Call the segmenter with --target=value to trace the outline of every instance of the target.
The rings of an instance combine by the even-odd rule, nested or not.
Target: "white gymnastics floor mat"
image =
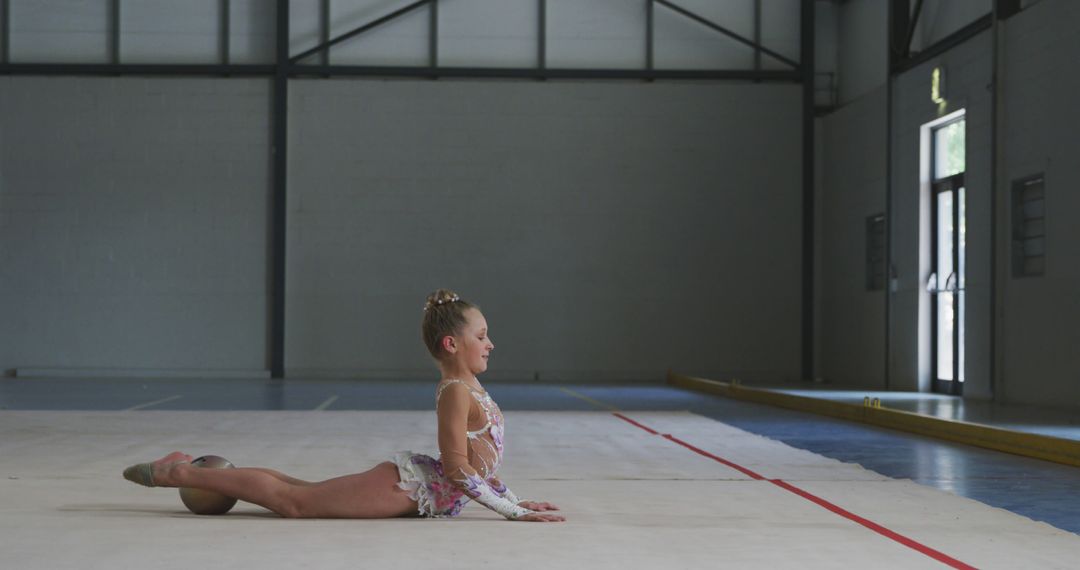
[[[201,568],[475,568],[502,565],[524,568],[915,568],[1071,568],[1080,557],[1080,537],[1015,514],[905,480],[896,480],[685,412],[507,412],[507,456],[500,475],[520,496],[558,503],[569,521],[561,524],[511,523],[472,503],[457,520],[285,520],[243,502],[226,516],[194,516],[183,508],[174,489],[144,489],[122,479],[119,472],[129,464],[151,460],[173,450],[225,456],[238,465],[271,467],[299,477],[316,480],[365,470],[403,449],[436,454],[434,413],[401,411],[282,412],[95,412],[7,411],[0,415],[0,540],[6,568],[189,568],[196,559]]]

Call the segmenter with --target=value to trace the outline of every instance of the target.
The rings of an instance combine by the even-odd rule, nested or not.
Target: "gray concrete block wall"
[[[1075,347],[1080,334],[1080,229],[1075,221],[1080,214],[1080,197],[1075,190],[1080,184],[1080,144],[1075,133],[1080,122],[1074,95],[1080,91],[1080,35],[1080,5],[1070,1],[1041,1],[1010,19],[1004,29],[1003,122],[1000,134],[1004,143],[998,200],[1000,294],[1003,304],[1001,320],[999,396],[1006,401],[1076,407],[1080,405],[1080,356]],[[1011,193],[1013,180],[1040,173],[1045,174],[1047,251],[1046,271],[1043,277],[1013,278],[1011,272]]]
[[[292,82],[286,368],[295,375],[430,375],[434,371],[418,337],[424,295],[438,287],[451,287],[484,307],[495,344],[491,377],[592,380],[607,378],[661,378],[667,367],[716,376],[792,380],[799,375],[800,203],[799,87],[765,85],[532,82],[300,81]]]
[[[883,87],[821,119],[822,143],[818,149],[822,154],[822,181],[817,191],[822,215],[818,220],[821,236],[818,266],[821,298],[817,320],[821,324],[819,375],[829,383],[875,389],[884,389],[885,319],[885,291],[867,291],[866,286],[866,218],[885,212],[886,166],[886,91]]]
[[[269,82],[258,80],[99,78],[11,78],[0,81],[0,214],[0,368],[68,368],[238,370],[262,371],[266,368],[268,160]]]

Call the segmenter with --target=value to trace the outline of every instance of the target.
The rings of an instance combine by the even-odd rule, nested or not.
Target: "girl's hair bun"
[[[424,307],[424,311],[428,311],[432,309],[452,303],[462,301],[459,295],[453,291],[446,289],[439,289],[428,295]]]
[[[444,352],[440,345],[442,338],[449,335],[457,335],[467,323],[465,311],[476,306],[461,298],[456,292],[446,289],[439,289],[428,295],[425,303],[422,324],[422,337],[431,355],[438,360],[445,356]]]

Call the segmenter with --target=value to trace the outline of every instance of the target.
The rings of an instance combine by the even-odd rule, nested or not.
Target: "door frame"
[[[966,164],[964,171],[946,177],[935,179],[933,175],[937,159],[936,132],[956,122],[965,120],[965,115],[934,126],[930,134],[931,179],[930,190],[930,263],[931,271],[936,273],[938,265],[939,238],[938,231],[938,199],[940,194],[947,192],[953,193],[952,224],[952,265],[956,277],[952,288],[947,290],[949,275],[937,275],[936,291],[931,295],[930,318],[930,344],[931,388],[932,392],[954,395],[963,395],[963,384],[960,367],[961,355],[964,349],[960,340],[961,318],[960,306],[964,288],[961,285],[961,277],[966,268],[961,266],[959,258],[961,233],[960,214],[961,209],[960,196],[960,189],[964,189],[965,200],[967,193],[965,182]],[[943,292],[950,292],[954,295],[952,343],[953,347],[952,380],[938,378],[938,335],[939,295]]]

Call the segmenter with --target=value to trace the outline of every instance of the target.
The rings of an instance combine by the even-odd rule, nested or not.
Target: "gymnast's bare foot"
[[[151,463],[143,463],[130,466],[123,471],[123,478],[138,484],[149,487],[164,486],[177,486],[171,482],[171,471],[175,466],[191,462],[192,456],[177,451],[169,454],[162,458]]]
[[[163,486],[167,487],[174,486],[172,479],[172,471],[175,466],[179,464],[189,463],[193,460],[193,456],[177,451],[175,451],[151,463],[151,469],[153,476],[155,486]]]

